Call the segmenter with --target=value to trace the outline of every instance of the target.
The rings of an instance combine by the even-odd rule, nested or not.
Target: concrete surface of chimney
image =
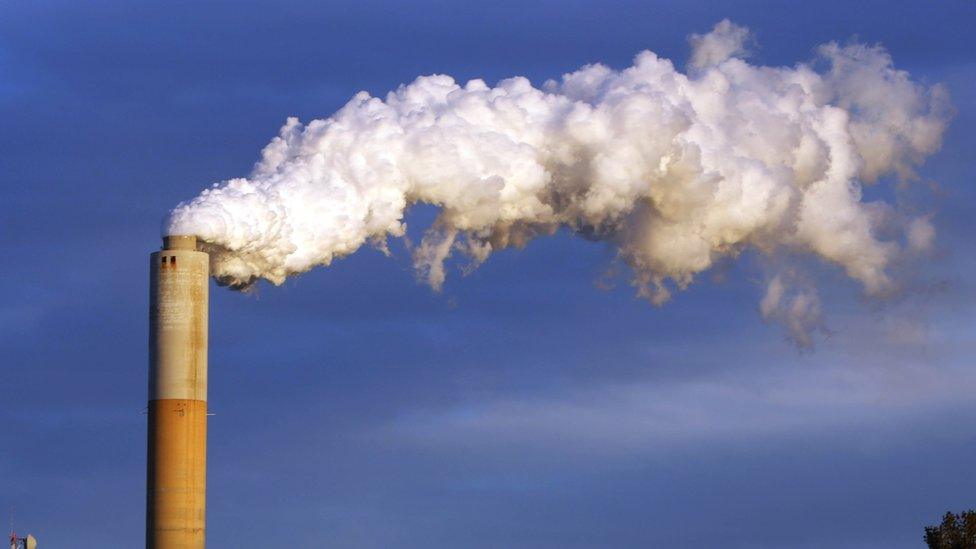
[[[207,253],[196,250],[196,238],[192,236],[169,236],[164,238],[163,250],[150,254],[150,317],[146,547],[156,549],[204,548],[205,544],[206,455],[207,423],[207,377],[209,258]]]

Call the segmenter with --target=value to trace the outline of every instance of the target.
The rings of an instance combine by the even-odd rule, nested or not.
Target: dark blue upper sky
[[[249,296],[214,287],[211,312],[208,542],[212,548],[259,547],[275,537],[297,547],[920,547],[922,528],[948,510],[976,507],[976,479],[968,472],[976,456],[974,230],[976,119],[976,2],[739,2],[729,7],[710,2],[224,2],[5,2],[0,12],[0,225],[6,251],[0,305],[0,503],[13,506],[17,528],[34,532],[44,547],[138,547],[144,538],[147,255],[158,247],[160,222],[170,207],[214,181],[245,174],[286,116],[326,117],[360,89],[379,95],[423,73],[446,72],[460,80],[524,75],[538,83],[595,60],[623,68],[643,48],[685,64],[688,36],[727,17],[752,29],[760,45],[752,61],[776,66],[809,59],[817,43],[854,38],[887,46],[899,66],[921,81],[946,83],[957,111],[942,149],[924,166],[915,192],[936,215],[939,255],[921,276],[919,290],[888,304],[865,301],[856,285],[831,268],[816,268],[830,330],[813,353],[801,354],[756,312],[761,272],[750,257],[704,278],[660,309],[636,299],[624,279],[609,289],[599,282],[614,256],[606,246],[561,234],[497,254],[469,277],[455,272],[440,295],[415,281],[402,243],[389,260],[371,249]],[[422,208],[409,214],[417,232],[433,216]]]

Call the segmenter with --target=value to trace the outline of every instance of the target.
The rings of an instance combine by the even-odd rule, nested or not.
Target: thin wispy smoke
[[[707,34],[690,36],[692,50],[687,74],[648,50],[638,54],[631,67],[618,71],[596,63],[535,88],[525,77],[507,78],[493,87],[478,79],[461,85],[446,75],[423,76],[380,99],[362,91],[331,117],[303,124],[291,117],[265,150],[250,176],[221,182],[175,208],[164,225],[166,234],[197,234],[211,250],[213,274],[224,283],[243,288],[262,278],[279,285],[288,277],[352,253],[368,242],[385,247],[386,238],[405,236],[404,213],[415,202],[440,206],[440,216],[413,251],[417,274],[436,289],[445,282],[444,261],[454,253],[467,254],[477,265],[496,251],[563,228],[613,244],[630,267],[638,293],[659,304],[717,262],[750,249],[767,256],[813,255],[840,267],[870,295],[883,295],[895,286],[891,268],[901,254],[931,245],[936,236],[927,218],[909,218],[884,201],[863,202],[861,188],[891,174],[907,181],[924,158],[938,149],[948,118],[949,102],[941,86],[925,87],[894,67],[888,53],[879,46],[829,43],[818,48],[815,60],[790,67],[751,65],[743,59],[753,41],[749,30],[725,20]],[[761,308],[770,318],[781,318],[802,345],[820,310],[814,293],[784,287],[790,277],[772,276]],[[901,228],[900,235],[881,237],[880,226]]]

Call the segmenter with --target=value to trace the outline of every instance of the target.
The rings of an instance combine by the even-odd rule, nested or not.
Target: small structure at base
[[[31,535],[29,535],[25,538],[19,538],[16,534],[12,532],[10,538],[10,549],[37,549],[37,540]]]

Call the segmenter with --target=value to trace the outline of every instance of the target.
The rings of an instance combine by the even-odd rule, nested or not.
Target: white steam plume
[[[871,295],[882,295],[892,288],[890,265],[904,250],[932,241],[928,220],[901,219],[887,202],[862,202],[861,187],[889,174],[911,179],[914,167],[939,148],[948,117],[949,102],[942,87],[925,88],[894,67],[888,53],[879,46],[827,44],[819,48],[815,63],[784,67],[752,66],[742,59],[750,31],[725,20],[706,35],[693,35],[689,75],[648,50],[637,55],[632,66],[619,72],[600,64],[588,65],[538,89],[523,77],[507,78],[492,88],[479,79],[460,85],[446,75],[423,76],[380,99],[362,91],[331,117],[302,124],[290,117],[248,177],[222,181],[174,209],[164,227],[165,234],[196,234],[210,248],[214,277],[240,288],[263,278],[273,283],[354,252],[365,243],[405,235],[404,212],[416,202],[440,206],[440,217],[414,251],[415,268],[436,289],[444,282],[444,260],[457,250],[481,263],[494,251],[564,228],[613,243],[633,271],[638,292],[659,303],[718,261],[750,248],[767,255],[812,254],[839,266]],[[800,312],[790,331],[800,332],[818,312],[805,296],[788,307],[770,297],[783,290],[766,292],[771,317]],[[903,237],[882,239],[879,227],[900,219]]]

